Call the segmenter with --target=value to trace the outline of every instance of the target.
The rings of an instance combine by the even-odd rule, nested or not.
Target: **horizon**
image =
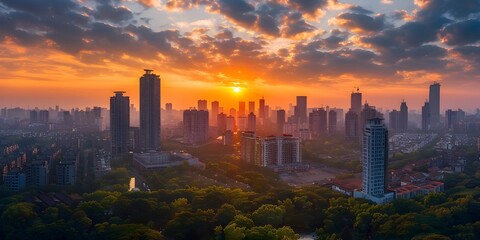
[[[469,7],[467,2],[450,5],[441,1],[382,1],[365,3],[357,0],[301,2],[239,0],[235,1],[111,1],[103,2],[70,0],[57,3],[47,1],[40,5],[29,5],[29,1],[1,1],[1,12],[6,24],[0,35],[0,78],[3,86],[0,90],[0,102],[3,107],[15,106],[24,107],[30,106],[43,107],[62,105],[67,107],[108,106],[108,99],[115,90],[125,90],[133,103],[138,107],[138,80],[144,68],[153,69],[162,79],[161,103],[172,102],[177,110],[195,106],[198,99],[217,100],[227,108],[236,107],[239,101],[257,100],[264,95],[269,106],[286,108],[299,94],[308,96],[309,107],[332,106],[348,109],[350,92],[358,86],[370,104],[383,109],[398,109],[402,100],[406,101],[410,109],[419,110],[428,96],[428,85],[436,81],[442,84],[441,110],[460,109],[471,112],[478,108],[480,97],[475,91],[480,87],[478,61],[480,51],[478,31],[480,27],[478,9]],[[53,15],[58,21],[48,20]]]

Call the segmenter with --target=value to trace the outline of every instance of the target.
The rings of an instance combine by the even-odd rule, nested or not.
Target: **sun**
[[[242,89],[240,88],[242,87],[238,87],[236,86],[232,88],[235,93],[240,93]]]

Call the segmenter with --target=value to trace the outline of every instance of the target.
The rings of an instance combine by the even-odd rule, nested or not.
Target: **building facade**
[[[160,146],[160,80],[161,82],[160,76],[153,74],[153,70],[145,69],[145,73],[140,79],[140,140],[142,149],[157,150]]]

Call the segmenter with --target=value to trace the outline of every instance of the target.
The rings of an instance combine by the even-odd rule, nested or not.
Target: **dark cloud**
[[[474,43],[480,41],[480,20],[476,19],[475,20],[471,19],[472,20],[468,20],[451,24],[447,26],[439,32],[439,36],[441,41],[449,45],[462,45]]]
[[[133,14],[130,10],[125,7],[119,6],[121,7],[116,7],[109,4],[103,3],[96,7],[95,11],[92,13],[93,17],[94,17],[99,20],[105,20],[117,23],[130,20],[133,18]]]
[[[353,31],[365,32],[369,33],[373,32],[377,32],[383,30],[387,25],[385,21],[385,15],[379,15],[372,17],[364,14],[354,13],[343,13],[336,17],[338,25],[344,28],[349,29]]]
[[[373,12],[362,7],[357,5],[354,5],[348,8],[350,12],[356,13],[359,14],[373,14]]]
[[[294,8],[302,13],[305,13],[311,16],[316,16],[318,12],[328,6],[328,0],[291,0],[287,2]]]

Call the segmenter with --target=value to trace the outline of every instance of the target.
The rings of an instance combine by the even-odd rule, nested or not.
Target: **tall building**
[[[335,134],[337,130],[337,111],[332,109],[328,113],[328,130],[329,134]]]
[[[220,112],[219,111],[219,102],[217,101],[212,101],[211,104],[211,109],[209,118],[210,120],[210,124],[213,126],[217,126],[218,117],[217,119],[217,117]]]
[[[254,132],[247,132],[249,131],[242,133],[241,142],[241,157],[243,161],[252,164],[259,165],[256,161],[257,157],[257,149],[258,139]]]
[[[464,120],[465,120],[465,113],[463,110],[459,109],[456,111],[449,109],[445,112],[445,126],[447,131],[456,131],[460,130],[459,127],[460,123]]]
[[[276,122],[277,126],[276,130],[277,128],[276,134],[279,135],[283,135],[284,127],[286,120],[286,115],[285,110],[281,109],[283,110],[277,110],[277,117]]]
[[[387,192],[387,183],[388,175],[387,177],[388,159],[388,131],[385,125],[382,123],[382,119],[375,118],[368,120],[363,131],[362,154],[362,163],[363,167],[362,176],[362,191],[354,191],[354,197],[368,199],[378,204],[382,204],[393,200],[395,196],[393,192]]]
[[[129,97],[122,95],[126,92],[120,91],[116,91],[114,96],[110,97],[110,129],[111,147],[111,151],[112,155],[127,153],[129,149],[129,142],[130,120],[130,108]]]
[[[38,114],[36,110],[31,110],[29,116],[30,114],[30,123],[37,123],[38,121]]]
[[[361,131],[357,134],[360,135],[368,121],[370,119],[378,118],[383,119],[383,114],[377,111],[375,107],[373,106],[371,106],[367,103],[365,103],[363,108],[360,114],[359,121],[359,131]]]
[[[431,130],[431,122],[430,113],[431,115],[430,109],[430,105],[428,101],[427,100],[422,108],[422,129],[423,131],[427,131]]]
[[[247,126],[247,131],[254,132],[256,132],[256,115],[252,112],[251,111],[248,115]]]
[[[186,144],[197,144],[206,142],[208,140],[209,128],[209,118],[208,111],[201,110],[197,110],[193,109],[194,110],[185,110],[183,114],[183,142]]]
[[[309,115],[309,127],[311,134],[315,137],[317,137],[323,135],[327,132],[327,118],[328,120],[327,112],[324,108],[320,108],[311,112]]]
[[[151,150],[157,150],[160,146],[160,84],[161,78],[157,75],[153,74],[153,70],[145,69],[145,73],[140,79],[140,138],[142,149]]]
[[[262,97],[259,101],[259,117],[263,122],[263,120],[265,117],[265,99]]]
[[[255,115],[255,101],[249,101],[248,108],[248,113],[254,113]]]
[[[399,125],[400,127],[400,112],[396,110],[392,110],[389,114],[389,128],[391,131],[396,132],[400,130]]]
[[[171,114],[173,110],[173,106],[172,103],[166,103],[165,105],[165,109],[167,114]]]
[[[352,140],[358,138],[358,134],[359,118],[358,114],[352,110],[351,110],[347,112],[345,116],[345,135],[346,139]]]
[[[244,101],[240,101],[239,104],[238,117],[244,116],[248,115],[246,113],[246,103]]]
[[[431,127],[438,128],[440,124],[440,84],[436,82],[433,83],[435,84],[430,85],[429,94],[430,114],[430,123]]]
[[[404,132],[406,132],[408,129],[408,107],[405,101],[402,101],[400,108],[399,116],[398,127],[399,131]]]
[[[351,93],[351,105],[350,109],[359,115],[362,110],[362,93],[358,91],[360,90],[357,87],[357,91]]]
[[[217,127],[218,132],[217,133],[219,136],[224,134],[227,130],[227,115],[222,112],[223,113],[218,114],[217,117]]]
[[[308,123],[307,116],[307,97],[305,96],[297,96],[296,99],[295,116],[297,120],[297,124],[304,124]]]
[[[48,123],[49,121],[49,111],[47,110],[40,110],[39,113],[39,122],[42,123]]]
[[[207,100],[198,100],[198,107],[197,105],[198,110],[208,111],[207,104]]]

